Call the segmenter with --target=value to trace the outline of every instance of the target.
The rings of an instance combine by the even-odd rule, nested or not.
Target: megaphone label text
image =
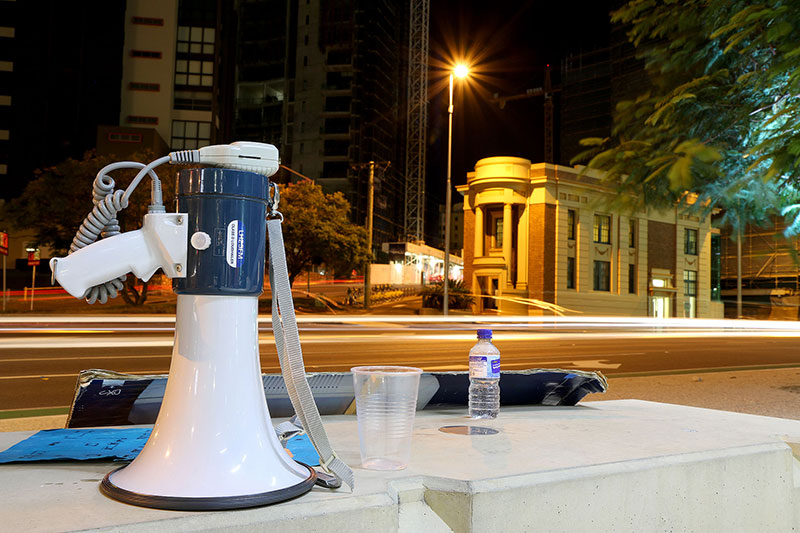
[[[234,268],[241,268],[244,258],[244,246],[245,228],[243,222],[239,220],[233,220],[228,225],[227,230],[226,261],[228,265]]]

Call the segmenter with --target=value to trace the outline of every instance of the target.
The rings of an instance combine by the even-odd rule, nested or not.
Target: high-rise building
[[[80,158],[86,151],[95,147],[97,124],[116,123],[120,108],[119,88],[122,66],[119,60],[123,37],[124,2],[62,2],[54,0],[32,0],[18,1],[0,0],[0,197],[8,199],[18,196],[33,177],[33,170],[55,164],[69,157]]]
[[[223,73],[231,67],[220,59],[225,52],[221,38],[231,29],[232,22],[226,7],[227,3],[216,0],[128,0],[125,15],[122,60],[121,104],[119,127],[154,129],[172,150],[192,149],[214,143],[220,138],[219,132],[223,124],[220,115],[226,113],[219,104],[225,92]],[[112,136],[120,137],[116,131],[107,130],[108,139],[98,140],[113,142]],[[122,141],[130,146],[133,141],[126,137]]]
[[[10,150],[9,143],[11,128],[11,115],[10,111],[12,98],[11,89],[14,66],[14,60],[12,49],[16,30],[15,25],[15,15],[12,2],[2,1],[0,5],[0,50],[0,180],[4,187],[8,186],[7,179]]]
[[[15,135],[3,106],[19,97],[5,90],[9,76],[18,76],[17,65],[8,53],[8,42],[25,33],[25,43],[35,45],[39,67],[27,67],[26,75],[38,70],[48,81],[37,86],[27,79],[28,94],[19,95],[30,120],[27,126],[31,133],[41,130],[44,140],[25,153],[49,154],[42,164],[53,164],[91,148],[121,156],[147,148],[156,151],[191,149],[210,144],[244,140],[266,141],[279,147],[284,165],[296,173],[316,180],[327,192],[340,191],[351,201],[353,222],[365,223],[369,161],[374,161],[374,247],[403,238],[405,182],[406,84],[409,0],[165,0],[130,0],[89,17],[88,8],[73,6],[74,16],[57,2],[35,1],[48,16],[45,26],[57,34],[68,31],[57,20],[63,11],[71,36],[36,44],[34,34],[0,24],[0,172],[13,167],[4,160],[20,148],[3,148]],[[93,42],[93,49],[79,48],[83,63],[57,62],[59,55],[83,39]],[[11,16],[21,9],[0,11],[2,21],[24,19],[29,27],[35,25],[32,6],[19,17]],[[103,17],[106,23],[75,24],[81,15],[92,21]],[[66,97],[55,100],[50,94],[54,83]],[[282,170],[275,180],[297,179],[296,175]],[[78,127],[87,142],[74,142]],[[50,132],[65,130],[60,141]],[[7,4],[26,4],[0,0],[0,10]],[[52,148],[69,144],[72,150]]]
[[[328,192],[339,191],[344,193],[352,205],[354,222],[363,223],[366,217],[367,162],[376,162],[375,184],[374,237],[375,247],[402,235],[404,187],[403,181],[405,116],[405,46],[408,0],[308,0],[301,2],[286,0],[241,0],[237,7],[238,20],[235,85],[236,94],[232,138],[270,142],[280,147],[284,164],[299,174],[315,180]]]

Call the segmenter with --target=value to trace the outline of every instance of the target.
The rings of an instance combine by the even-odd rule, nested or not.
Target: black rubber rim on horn
[[[316,481],[316,470],[302,463],[297,463],[309,469],[309,477],[297,484],[283,489],[261,493],[236,496],[204,497],[186,497],[162,496],[138,493],[121,488],[113,484],[110,479],[113,474],[125,467],[118,468],[106,475],[100,485],[100,491],[105,495],[116,500],[133,505],[151,508],[181,511],[210,511],[245,508],[263,506],[281,502],[295,498],[302,495],[311,490]]]

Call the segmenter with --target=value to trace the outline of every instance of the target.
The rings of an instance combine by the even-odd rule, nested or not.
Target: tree
[[[325,194],[320,187],[309,179],[281,187],[279,210],[284,216],[283,228],[290,282],[292,284],[298,274],[310,270],[312,266],[323,264],[337,272],[348,271],[353,268],[359,268],[372,258],[367,247],[367,237],[365,228],[349,223],[350,206],[342,193]]]
[[[22,195],[5,205],[3,215],[19,229],[30,229],[34,231],[37,244],[50,246],[56,253],[66,254],[77,230],[85,217],[92,209],[92,184],[98,172],[104,167],[120,160],[113,156],[99,156],[92,152],[87,152],[82,160],[70,159],[51,167],[36,170],[34,178],[26,187]],[[145,179],[131,198],[129,206],[118,215],[122,232],[140,229],[143,215],[147,212],[149,184]],[[121,296],[130,305],[141,305],[146,301],[148,284],[144,281],[140,292],[136,287],[136,278],[129,274]],[[171,205],[175,194],[175,171],[171,167],[168,172],[161,171],[164,205]],[[125,188],[137,173],[136,169],[111,171],[117,189]],[[156,155],[147,151],[130,156],[128,160],[146,163],[156,159]]]
[[[650,91],[633,100],[618,103],[611,137],[586,139],[581,142],[590,148],[578,158],[590,159],[588,166],[606,171],[606,183],[619,189],[619,203],[632,207],[674,205],[675,201],[706,213],[714,206],[724,207],[727,221],[740,228],[744,224],[762,221],[785,205],[787,211],[798,210],[800,179],[800,44],[800,4],[795,0],[768,0],[755,4],[748,0],[632,0],[612,14],[612,22],[624,25],[639,57],[644,59],[651,84]],[[800,233],[800,216],[788,230],[794,234]]]

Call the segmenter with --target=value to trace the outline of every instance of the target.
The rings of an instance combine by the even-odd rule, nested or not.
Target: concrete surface
[[[65,462],[0,465],[0,514],[7,531],[63,531],[93,529],[108,531],[367,531],[632,531],[797,531],[800,516],[800,421],[772,418],[632,400],[616,400],[565,408],[541,407],[504,408],[496,421],[471,421],[462,410],[419,412],[415,425],[411,465],[407,470],[388,473],[356,469],[356,489],[353,493],[316,488],[300,498],[269,507],[241,511],[190,513],[143,509],[115,502],[100,495],[96,485],[113,464],[101,462]],[[334,447],[348,464],[359,465],[356,419],[351,416],[323,417]],[[497,435],[456,436],[438,431],[441,426],[461,424],[487,426],[501,430]],[[0,433],[0,449],[5,449],[30,433]]]
[[[639,399],[776,417],[800,420],[800,368],[718,372],[707,372],[636,377],[609,377],[609,390],[604,394],[593,394],[586,397],[584,402],[623,399]]]

